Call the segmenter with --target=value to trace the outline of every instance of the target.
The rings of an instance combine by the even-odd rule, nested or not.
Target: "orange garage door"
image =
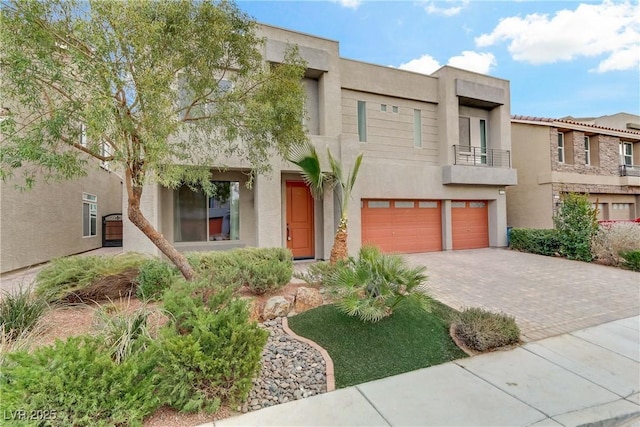
[[[438,251],[442,250],[441,225],[441,207],[439,201],[416,200],[362,200],[362,238],[363,244],[369,243],[379,246],[384,252],[407,253]]]
[[[453,249],[467,249],[484,248],[489,246],[488,229],[488,213],[486,201],[452,201],[452,206],[451,210],[452,218],[452,231]]]

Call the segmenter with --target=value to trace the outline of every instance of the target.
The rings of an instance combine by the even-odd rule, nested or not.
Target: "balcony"
[[[640,166],[624,165],[624,164],[619,166],[620,174],[621,177],[629,176],[630,177],[640,177]]]
[[[507,168],[511,168],[510,159],[510,150],[505,150],[487,148],[483,149],[480,147],[461,145],[454,145],[454,165],[489,167]]]
[[[461,145],[454,145],[454,164],[443,166],[443,184],[480,185],[494,185],[498,186],[515,185],[517,182],[517,170],[511,169],[510,154],[510,150],[504,150]]]

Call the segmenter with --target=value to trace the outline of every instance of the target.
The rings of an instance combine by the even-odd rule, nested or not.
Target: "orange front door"
[[[286,183],[286,232],[287,246],[291,251],[295,259],[314,258],[314,203],[309,189],[304,182],[291,181]]]

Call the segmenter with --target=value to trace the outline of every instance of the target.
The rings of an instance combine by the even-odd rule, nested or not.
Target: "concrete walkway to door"
[[[410,264],[426,266],[428,278],[426,286],[431,296],[456,309],[467,307],[481,307],[494,311],[501,311],[514,316],[521,329],[523,341],[531,341],[570,332],[611,321],[640,315],[640,273],[616,268],[570,260],[518,252],[507,249],[488,248],[484,249],[413,254],[404,255]]]

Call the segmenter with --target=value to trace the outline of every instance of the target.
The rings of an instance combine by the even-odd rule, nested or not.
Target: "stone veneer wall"
[[[619,149],[620,139],[616,137],[604,135],[590,135],[591,165],[585,165],[584,132],[576,131],[565,131],[565,163],[558,162],[558,137],[559,129],[550,127],[551,171],[579,173],[587,175],[619,176],[619,168],[620,160]],[[602,186],[605,187],[615,188],[615,186]]]

